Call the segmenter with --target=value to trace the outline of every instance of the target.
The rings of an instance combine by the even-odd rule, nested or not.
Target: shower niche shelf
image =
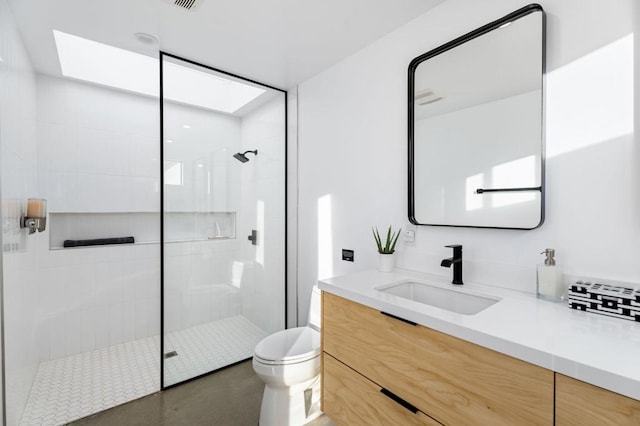
[[[165,241],[170,242],[196,241],[209,240],[227,240],[236,238],[236,212],[214,212],[170,211],[165,213],[164,225]]]
[[[160,237],[160,224],[161,216],[159,212],[113,212],[105,213],[83,212],[50,212],[48,225],[50,235],[49,246],[51,250],[64,249],[64,240],[84,240],[133,236],[136,244],[158,244]],[[164,213],[164,230],[166,242],[211,241],[236,239],[236,212],[199,211],[201,212],[173,211]],[[95,247],[105,247],[104,246],[85,246],[82,248]]]

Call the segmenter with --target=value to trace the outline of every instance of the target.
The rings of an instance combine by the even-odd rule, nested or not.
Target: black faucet
[[[440,262],[442,267],[451,267],[453,264],[453,277],[452,284],[461,285],[463,284],[462,275],[462,245],[448,245],[444,247],[453,248],[453,257],[444,259]]]

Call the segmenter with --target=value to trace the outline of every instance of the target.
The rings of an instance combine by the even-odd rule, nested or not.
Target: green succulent
[[[373,235],[376,242],[378,248],[378,252],[382,254],[390,254],[394,253],[397,241],[400,234],[401,229],[399,229],[395,232],[392,232],[392,228],[393,227],[389,226],[386,236],[386,241],[384,246],[377,227],[372,228]]]

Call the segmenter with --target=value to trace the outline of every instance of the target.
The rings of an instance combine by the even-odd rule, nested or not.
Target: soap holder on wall
[[[568,292],[568,304],[570,308],[609,316],[617,318],[640,322],[640,289],[594,282],[584,282],[579,280],[574,283],[569,285]]]

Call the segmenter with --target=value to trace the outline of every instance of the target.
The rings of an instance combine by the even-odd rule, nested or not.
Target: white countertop
[[[442,277],[404,270],[385,273],[372,270],[319,281],[319,289],[328,292],[494,350],[597,386],[640,400],[640,323],[569,309],[566,302],[556,303],[537,299],[535,295],[486,285],[465,282],[464,286],[455,286]],[[415,280],[446,288],[477,293],[500,298],[499,302],[474,315],[459,314],[377,291],[378,287],[408,280]]]

